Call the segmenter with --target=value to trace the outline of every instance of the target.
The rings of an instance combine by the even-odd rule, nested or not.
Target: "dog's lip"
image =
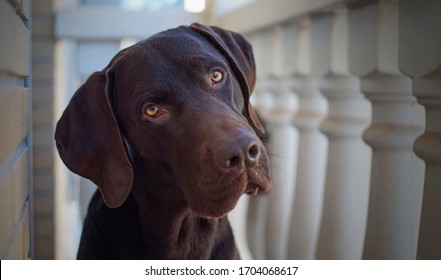
[[[259,191],[259,186],[252,183],[249,183],[247,186],[247,187],[244,193],[250,195],[257,195]]]
[[[237,195],[245,194],[252,195],[256,195],[259,193],[265,193],[269,191],[271,187],[270,180],[266,180],[262,179],[256,180],[256,178],[251,179],[247,172],[245,170],[241,175],[237,177],[234,181],[228,184],[228,183],[219,188],[213,189],[209,191],[205,191],[205,194],[208,199],[212,201],[220,201],[232,196]],[[246,176],[243,182],[238,182],[242,176]]]
[[[232,181],[226,182],[219,187],[213,189],[206,186],[200,189],[204,195],[199,198],[206,201],[205,205],[211,205],[209,208],[201,210],[193,209],[196,214],[204,218],[220,218],[228,214],[235,206],[240,197],[245,194],[250,195],[256,195],[259,193],[263,193],[268,192],[271,187],[271,179],[264,174],[260,174],[256,176],[259,171],[250,169],[251,170],[245,170],[241,174]],[[214,204],[217,205],[224,209],[223,211],[211,211],[217,207],[212,208]],[[248,172],[254,172],[254,176],[250,176]]]
[[[262,184],[248,183],[247,187],[244,193],[250,195],[256,195],[260,193],[264,193],[268,192],[271,188],[271,184],[269,180],[269,182],[265,184]]]
[[[253,195],[255,195],[259,193],[264,193],[268,192],[271,188],[271,181],[270,174],[265,174],[265,172],[258,172],[260,171],[252,168],[248,168],[247,173],[247,177],[248,183],[246,188],[245,193]]]

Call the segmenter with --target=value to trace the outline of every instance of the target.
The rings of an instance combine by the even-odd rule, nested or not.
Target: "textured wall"
[[[31,159],[30,106],[31,99],[30,94],[29,71],[30,67],[30,30],[29,26],[30,8],[30,1],[12,1],[0,0],[0,129],[0,221],[1,225],[0,234],[0,249],[1,259],[26,259],[32,256],[30,244],[30,201],[31,179],[30,163]]]

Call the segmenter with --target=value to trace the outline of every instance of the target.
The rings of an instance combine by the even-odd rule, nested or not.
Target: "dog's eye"
[[[211,75],[211,80],[216,83],[220,82],[223,78],[223,74],[222,71],[218,70],[215,70],[211,72],[210,77]]]
[[[154,104],[151,104],[147,105],[147,106],[145,111],[148,116],[153,117],[157,117],[159,114],[159,107]]]

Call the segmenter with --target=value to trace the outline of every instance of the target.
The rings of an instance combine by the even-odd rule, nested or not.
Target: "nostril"
[[[260,153],[260,150],[257,144],[254,143],[248,150],[248,158],[251,160],[255,160],[259,157]]]
[[[227,142],[223,144],[218,148],[214,154],[214,160],[217,166],[220,167],[221,171],[238,173],[242,172],[245,166],[245,158],[244,160],[245,155],[243,154],[242,150],[239,145],[238,145],[233,141],[231,142]]]
[[[233,168],[238,167],[241,163],[242,160],[241,159],[239,156],[234,156],[230,158],[227,162],[227,168]]]

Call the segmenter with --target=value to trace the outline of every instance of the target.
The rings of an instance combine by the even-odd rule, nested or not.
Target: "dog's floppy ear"
[[[256,77],[256,72],[254,59],[251,45],[248,42],[243,36],[237,33],[213,26],[211,27],[197,23],[193,23],[190,27],[202,35],[218,49],[226,58],[240,83],[245,103],[244,114],[250,122],[260,133],[265,134],[265,130],[255,111],[250,102],[250,97],[254,88]]]
[[[91,180],[99,187],[106,205],[111,208],[115,208],[121,205],[129,195],[133,180],[133,170],[125,151],[122,138],[111,105],[109,96],[112,86],[112,79],[108,71],[95,72],[88,79],[75,93],[57,124],[55,135],[56,147],[61,158],[67,167],[75,173]]]

